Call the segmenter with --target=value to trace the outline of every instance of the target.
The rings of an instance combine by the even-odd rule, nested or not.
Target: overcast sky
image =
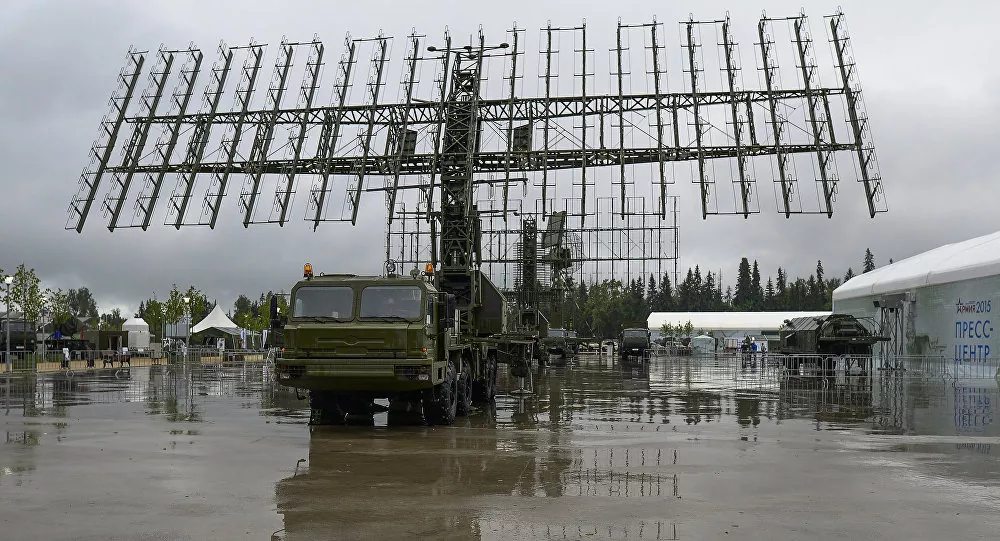
[[[866,246],[876,254],[877,264],[997,230],[995,203],[1000,197],[1000,162],[994,154],[1000,139],[1000,109],[997,102],[1000,66],[991,55],[1000,49],[998,2],[811,2],[682,1],[652,2],[507,1],[503,2],[409,2],[374,0],[362,2],[198,2],[177,0],[132,2],[5,1],[0,22],[0,236],[0,267],[8,271],[22,262],[34,268],[48,288],[89,286],[103,310],[116,305],[130,311],[154,292],[164,298],[172,283],[194,284],[228,308],[237,294],[289,288],[300,275],[302,262],[310,261],[320,270],[378,273],[381,268],[384,224],[380,215],[366,214],[357,228],[335,223],[316,232],[300,222],[284,228],[261,226],[243,230],[233,204],[226,208],[216,231],[194,228],[177,231],[158,225],[150,229],[108,232],[98,211],[83,234],[65,231],[66,210],[129,45],[154,51],[161,43],[180,48],[193,41],[205,51],[209,66],[220,38],[233,45],[251,39],[275,44],[284,36],[305,41],[317,33],[337,58],[344,34],[406,36],[412,28],[436,37],[447,25],[453,34],[468,35],[483,25],[487,35],[501,36],[514,21],[534,34],[548,21],[569,26],[584,18],[602,44],[613,36],[615,19],[643,22],[654,16],[667,23],[668,47],[677,49],[677,24],[692,11],[697,19],[720,18],[728,11],[735,24],[753,30],[763,8],[772,16],[794,15],[804,6],[819,36],[822,17],[842,6],[849,22],[890,211],[869,220],[860,185],[843,185],[834,219],[806,215],[787,220],[775,213],[769,178],[762,178],[762,213],[747,220],[726,215],[701,220],[695,185],[677,186],[681,201],[680,253],[682,269],[696,263],[713,270],[722,269],[731,285],[740,255],[759,259],[765,278],[781,265],[792,275],[808,275],[820,258],[830,275],[842,275],[849,265],[858,270]],[[827,61],[826,44],[821,42],[820,60]],[[397,42],[394,53],[397,61],[405,47]]]

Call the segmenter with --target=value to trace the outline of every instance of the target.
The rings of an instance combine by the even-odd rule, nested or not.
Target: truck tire
[[[429,391],[424,397],[423,402],[424,418],[428,425],[453,425],[457,411],[458,395],[457,375],[453,360],[449,361],[444,381]]]
[[[498,366],[497,360],[495,355],[490,354],[486,356],[485,365],[485,377],[481,380],[474,382],[474,398],[481,403],[488,403],[494,400],[496,392],[496,381]]]
[[[472,377],[471,367],[469,361],[462,361],[462,371],[458,378],[457,395],[457,405],[456,412],[458,416],[467,416],[471,413],[473,400]]]

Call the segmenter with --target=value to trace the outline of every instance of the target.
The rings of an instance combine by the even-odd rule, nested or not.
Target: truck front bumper
[[[394,393],[427,389],[443,382],[448,362],[435,362],[428,359],[379,359],[375,358],[353,359],[296,359],[278,359],[275,364],[278,383],[290,387],[314,390],[384,392]]]

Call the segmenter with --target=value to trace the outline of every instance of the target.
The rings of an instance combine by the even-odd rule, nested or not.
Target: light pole
[[[182,298],[185,304],[185,312],[186,330],[185,353],[186,355],[189,347],[191,320],[190,303],[190,297],[186,296]]]
[[[6,323],[5,328],[6,328],[5,351],[5,372],[10,372],[11,367],[10,360],[10,325],[11,321],[10,312],[10,290],[14,277],[12,276],[8,276],[4,278],[7,291],[5,307],[6,309]]]

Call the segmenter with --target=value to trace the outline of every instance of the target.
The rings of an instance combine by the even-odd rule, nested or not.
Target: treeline
[[[833,290],[855,275],[850,267],[843,276],[828,277],[821,261],[817,261],[815,271],[805,278],[791,278],[782,267],[764,281],[757,262],[744,257],[740,260],[735,286],[723,286],[719,276],[698,266],[689,269],[680,284],[672,284],[669,275],[638,277],[629,281],[607,280],[591,285],[569,283],[563,309],[564,325],[579,332],[583,336],[614,337],[626,326],[645,326],[650,312],[739,311],[818,311],[831,309]],[[42,324],[51,323],[65,335],[75,335],[81,328],[80,321],[90,319],[86,328],[120,330],[126,318],[118,308],[101,313],[91,292],[85,287],[66,291],[43,288],[34,271],[21,264],[11,276],[10,288],[3,282],[8,276],[0,268],[0,298],[9,309],[21,313],[27,322],[37,328]],[[200,321],[214,309],[216,302],[192,285],[183,290],[174,284],[166,299],[160,301],[155,295],[141,302],[134,316],[145,320],[154,334],[161,334],[166,325],[179,322],[189,309],[192,322]],[[287,313],[287,294],[270,291],[253,298],[240,294],[228,315],[240,327],[256,332],[269,327],[268,309],[271,297],[277,295],[280,311]],[[876,268],[872,251],[866,250],[862,263],[862,274]]]
[[[177,323],[184,316],[186,308],[190,310],[192,324],[197,323],[209,314],[216,306],[216,301],[209,301],[206,295],[193,285],[184,290],[178,289],[175,283],[166,300],[160,301],[153,297],[142,302],[136,315],[146,321],[151,330],[162,329],[166,325]],[[270,326],[269,308],[271,296],[277,296],[279,309],[283,313],[287,312],[287,294],[270,291],[260,294],[259,299],[253,300],[245,294],[240,294],[236,300],[232,309],[226,311],[228,316],[238,327],[252,331],[262,331]],[[190,300],[186,307],[184,301],[185,296]]]
[[[757,261],[743,257],[739,264],[735,286],[723,286],[718,275],[709,271],[703,273],[700,267],[689,268],[683,280],[675,286],[666,273],[661,276],[638,277],[628,282],[617,280],[607,280],[588,286],[582,283],[574,288],[567,301],[566,317],[568,325],[584,335],[605,338],[615,336],[624,328],[634,326],[645,327],[650,312],[773,311],[824,311],[832,309],[832,291],[855,275],[853,268],[848,268],[843,276],[828,277],[821,261],[817,261],[815,271],[805,278],[788,276],[787,271],[779,267],[774,278],[769,275],[764,283]],[[867,249],[862,262],[862,274],[875,268],[874,255]]]
[[[20,315],[30,328],[40,329],[51,324],[53,331],[57,330],[66,336],[77,335],[84,329],[120,330],[129,316],[117,307],[102,313],[91,291],[86,287],[66,290],[43,288],[35,270],[22,264],[9,276],[0,268],[0,298],[5,308]],[[131,316],[143,319],[158,338],[162,338],[167,326],[180,322],[188,314],[192,324],[204,319],[218,304],[193,284],[182,290],[174,283],[165,299],[160,299],[155,294],[139,303],[138,310]],[[261,294],[258,300],[252,300],[241,294],[227,315],[240,327],[256,331],[266,329],[270,324],[268,310],[271,296],[278,295],[280,310],[287,311],[287,299],[284,293],[269,292]],[[8,277],[12,280],[8,287],[5,281]]]
[[[163,338],[166,326],[180,322],[184,316],[190,315],[190,324],[194,325],[208,315],[215,307],[216,301],[210,301],[206,295],[196,287],[191,285],[185,290],[180,289],[174,283],[165,300],[159,301],[154,293],[153,297],[140,302],[138,310],[134,315],[144,320],[149,326],[150,332],[159,338]]]
[[[283,293],[268,292],[261,294],[257,300],[252,300],[244,294],[239,295],[229,316],[233,322],[243,328],[255,331],[261,331],[270,327],[270,299],[277,294],[278,308],[281,313],[288,313],[287,296]]]
[[[77,333],[82,326],[81,321],[94,320],[90,327],[100,326],[113,319],[114,311],[100,315],[97,304],[88,288],[84,287],[68,290],[43,288],[34,269],[21,264],[12,274],[7,274],[0,268],[0,295],[6,310],[18,314],[30,328],[37,329],[44,325],[52,324],[54,330],[59,330],[62,334],[69,335]],[[25,334],[21,339],[25,344],[28,338]],[[10,284],[6,283],[10,278]]]

